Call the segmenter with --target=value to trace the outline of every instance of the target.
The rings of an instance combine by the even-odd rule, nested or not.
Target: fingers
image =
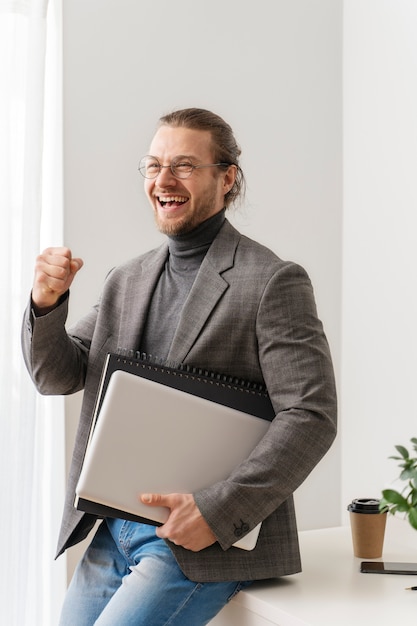
[[[149,506],[161,507],[165,507],[169,509],[169,517],[171,514],[176,505],[176,501],[175,494],[170,494],[166,495],[160,494],[152,494],[148,493],[140,495],[140,500],[145,504]],[[158,528],[156,531],[157,536],[168,539],[174,543],[176,543],[174,539],[169,537],[169,531],[170,525],[165,524]]]
[[[75,258],[71,260],[70,265],[71,271],[72,271],[74,275],[82,268],[83,264],[83,263],[82,259],[78,258]]]
[[[155,494],[141,494],[141,501],[145,504],[151,506],[164,506],[170,508],[172,507],[171,499],[169,495]]]
[[[216,542],[216,538],[207,523],[202,516],[196,505],[192,494],[183,494],[174,493],[170,494],[141,494],[141,501],[145,504],[151,506],[161,506],[169,508],[169,515],[167,521],[161,526],[156,529],[156,535],[161,538],[166,539],[189,550],[198,551],[203,549]]]
[[[44,250],[36,259],[34,285],[33,283],[32,298],[34,303],[39,309],[51,307],[55,305],[62,294],[68,290],[76,274],[84,264],[81,258],[73,258],[70,249],[63,247],[55,247]]]

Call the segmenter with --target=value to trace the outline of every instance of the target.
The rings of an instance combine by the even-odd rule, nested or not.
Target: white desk
[[[405,587],[417,586],[417,576],[401,575],[360,574],[359,569],[361,559],[354,558],[349,526],[328,529],[300,532],[300,541],[303,569],[302,573],[273,581],[255,583],[247,590],[241,593],[211,622],[210,626],[397,626],[417,623],[417,591],[405,591]],[[417,531],[413,530],[406,521],[390,516],[387,521],[383,558],[376,560],[411,562],[417,562]]]

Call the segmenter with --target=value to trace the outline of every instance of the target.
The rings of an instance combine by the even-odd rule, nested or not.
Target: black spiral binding
[[[105,390],[112,373],[117,370],[122,370],[203,398],[270,421],[274,420],[275,412],[264,384],[249,381],[228,375],[210,371],[191,365],[180,363],[169,363],[149,354],[119,348],[116,353],[112,353],[108,355],[104,371],[102,384]]]

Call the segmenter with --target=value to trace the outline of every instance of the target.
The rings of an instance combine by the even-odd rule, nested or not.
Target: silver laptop
[[[91,433],[81,474],[77,485],[75,507],[87,510],[80,503],[91,502],[149,520],[158,524],[166,522],[169,511],[164,507],[149,507],[137,500],[141,493],[192,493],[225,479],[235,467],[247,457],[268,429],[270,422],[263,419],[121,370],[112,373],[96,424]],[[251,550],[255,547],[261,524],[235,543],[235,547]]]

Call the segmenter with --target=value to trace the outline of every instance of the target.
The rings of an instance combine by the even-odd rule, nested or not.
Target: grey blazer
[[[332,363],[322,325],[317,316],[312,287],[304,270],[294,263],[281,261],[273,252],[244,236],[226,220],[206,255],[182,312],[168,358],[175,362],[183,362],[243,378],[266,383],[276,414],[266,435],[248,458],[226,480],[194,494],[197,505],[216,536],[216,544],[195,553],[169,543],[179,565],[188,578],[197,581],[248,580],[269,578],[299,572],[301,567],[292,495],[330,447],[336,432],[336,396]],[[29,305],[24,317],[22,340],[25,362],[40,394],[69,394],[84,389],[83,402],[69,476],[67,494],[57,554],[84,538],[95,523],[95,518],[74,509],[74,491],[84,453],[99,380],[106,352],[122,349],[138,349],[151,296],[167,257],[167,244],[113,269],[105,282],[99,304],[69,331],[65,329],[69,296],[64,296],[60,305],[48,315],[36,318]],[[249,530],[264,520],[256,548],[249,552],[232,547],[244,524]]]

